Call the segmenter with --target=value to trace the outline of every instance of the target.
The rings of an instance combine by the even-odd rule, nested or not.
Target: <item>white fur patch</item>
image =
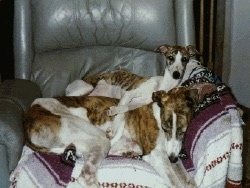
[[[176,71],[180,73],[182,76],[184,73],[184,68],[185,68],[182,63],[182,56],[180,52],[178,50],[178,53],[176,54],[174,63],[168,67],[168,71],[169,70],[171,75]]]
[[[172,120],[173,118],[172,124],[173,128],[172,126],[172,135],[171,139],[167,141],[166,149],[168,156],[173,156],[178,157],[180,151],[182,146],[182,141],[177,139],[176,137],[177,129],[177,124],[176,126],[177,120],[177,116],[175,112],[173,112],[172,115]]]
[[[114,98],[120,99],[122,96],[124,92],[124,90],[120,87],[122,86],[117,85],[113,85],[109,84],[104,80],[103,79],[99,81],[94,89],[89,95],[90,96],[104,96]]]
[[[74,81],[67,86],[65,95],[68,96],[78,96],[87,94],[93,90],[94,89],[93,86],[87,83],[82,80],[76,80]]]

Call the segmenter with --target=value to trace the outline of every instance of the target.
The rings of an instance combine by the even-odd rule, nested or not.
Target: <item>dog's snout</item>
[[[178,161],[178,157],[174,156],[175,155],[171,155],[170,154],[169,159],[171,163],[176,163]]]
[[[174,79],[178,79],[182,76],[181,75],[178,71],[174,71],[172,76],[173,76]]]

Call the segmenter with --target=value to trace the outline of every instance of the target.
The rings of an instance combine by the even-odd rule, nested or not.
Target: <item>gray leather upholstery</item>
[[[152,50],[162,44],[176,44],[176,42],[181,45],[194,44],[194,29],[192,7],[192,0],[184,1],[160,0],[155,1],[147,0],[118,0],[90,1],[74,0],[66,1],[56,0],[52,1],[46,0],[33,0],[31,3],[24,0],[20,0],[15,2],[15,33],[14,37],[15,43],[15,74],[17,78],[30,79],[40,86],[44,97],[63,94],[67,83],[77,78],[107,71],[107,67],[111,69],[126,68],[139,74],[153,75],[159,74],[164,66],[161,55],[153,53]]]
[[[20,155],[23,142],[21,123],[22,115],[34,98],[40,97],[40,92],[44,98],[63,94],[66,87],[70,82],[76,79],[117,69],[127,69],[137,74],[150,76],[162,73],[165,65],[163,55],[154,53],[155,48],[162,44],[195,45],[195,40],[193,10],[193,0],[104,0],[15,0],[14,33],[15,78],[20,80],[2,82],[0,93],[0,113],[0,154],[7,156],[5,160],[0,160],[0,163],[8,166],[8,173],[14,168]],[[5,178],[0,178],[0,187],[6,182]],[[5,173],[0,170],[0,177],[7,177]],[[13,137],[11,139],[4,137],[7,133]],[[16,151],[12,149],[18,145]]]
[[[23,111],[20,106],[20,105],[10,99],[6,98],[0,98],[0,160],[0,187],[6,188],[9,184],[9,177],[10,173],[15,167],[21,154],[20,152],[22,148],[23,143],[22,126],[22,119]]]

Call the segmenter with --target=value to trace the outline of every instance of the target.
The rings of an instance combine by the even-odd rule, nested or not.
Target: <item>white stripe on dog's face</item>
[[[164,142],[164,146],[169,159],[173,163],[177,161],[180,152],[182,147],[182,143],[184,139],[186,130],[187,130],[188,126],[193,118],[195,105],[198,103],[199,96],[197,90],[188,89],[183,87],[177,87],[179,88],[174,88],[168,91],[167,93],[163,91],[158,91],[153,93],[152,100],[157,103],[160,108],[160,122],[161,128],[164,133],[165,140]]]
[[[173,163],[177,162],[179,153],[181,149],[182,145],[182,141],[178,139],[177,138],[177,120],[177,116],[175,112],[172,112],[172,130],[171,137],[168,141],[167,139],[166,148],[167,154],[171,162]]]
[[[186,66],[186,64],[184,64],[183,60],[183,56],[179,50],[176,55],[173,56],[173,60],[172,63],[169,64],[169,68],[168,68],[170,72],[170,73],[174,79],[178,79],[182,78],[185,70],[184,70]]]

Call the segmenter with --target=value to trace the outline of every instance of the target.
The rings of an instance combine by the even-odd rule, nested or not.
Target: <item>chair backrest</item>
[[[82,77],[105,72],[116,69],[127,69],[137,74],[150,76],[157,75],[163,72],[165,65],[163,56],[154,52],[155,48],[162,44],[179,45],[186,45],[190,44],[195,45],[195,41],[193,9],[193,0],[101,0],[15,0],[14,19],[14,48],[15,70],[15,78],[26,79],[34,81],[40,87],[44,97],[49,97],[57,95],[63,95],[66,87],[71,81]]]

